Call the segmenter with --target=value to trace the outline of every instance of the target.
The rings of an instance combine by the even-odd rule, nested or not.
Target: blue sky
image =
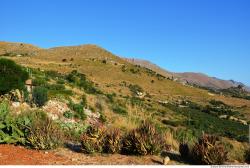
[[[0,21],[0,41],[10,41],[31,43],[46,48],[57,46],[88,44],[96,44],[101,46],[120,56],[133,57],[145,59],[149,60],[168,70],[178,72],[184,72],[188,71],[205,73],[209,75],[225,79],[232,79],[240,81],[250,85],[250,0],[1,0]]]

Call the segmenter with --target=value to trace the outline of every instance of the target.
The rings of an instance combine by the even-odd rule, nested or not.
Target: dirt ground
[[[132,156],[127,156],[118,154],[110,155],[86,155],[82,153],[73,150],[69,148],[60,148],[56,150],[48,151],[40,151],[28,149],[21,146],[7,145],[0,145],[0,165],[157,165],[162,164],[162,158],[158,156],[146,156],[142,157]]]

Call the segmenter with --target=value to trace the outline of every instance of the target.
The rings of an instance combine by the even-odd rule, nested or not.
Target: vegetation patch
[[[29,77],[27,72],[21,66],[17,65],[14,61],[2,58],[0,58],[0,95],[3,94],[7,93],[12,90],[15,89],[23,90],[25,85],[25,82],[28,78]]]

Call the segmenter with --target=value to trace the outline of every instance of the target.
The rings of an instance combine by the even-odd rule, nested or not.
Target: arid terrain
[[[0,139],[0,163],[6,165],[10,164],[17,165],[73,164],[77,165],[85,164],[120,165],[129,164],[142,165],[163,164],[163,158],[167,157],[171,160],[166,164],[193,164],[198,157],[189,154],[195,145],[199,149],[199,138],[203,136],[204,143],[211,143],[213,148],[210,152],[215,150],[219,159],[211,158],[215,162],[201,160],[201,164],[223,163],[228,164],[243,164],[247,163],[246,154],[249,147],[248,140],[248,125],[250,121],[250,95],[246,86],[239,82],[221,80],[197,73],[184,73],[180,74],[169,72],[150,63],[142,61],[136,61],[122,58],[96,45],[86,45],[59,47],[47,49],[40,48],[29,44],[19,43],[0,42],[0,60],[12,60],[28,74],[25,84],[26,90],[14,89],[1,95],[0,101],[0,111],[10,113],[10,123],[17,124],[13,126],[3,120],[3,126],[1,130],[4,134]],[[56,124],[51,126],[53,134],[63,141],[63,145],[55,143],[50,131],[43,123]],[[76,149],[64,147],[66,143],[82,144]],[[35,133],[40,127],[44,128],[42,136]],[[220,139],[206,137],[205,134],[215,135]],[[43,133],[49,138],[44,143],[42,139]],[[141,126],[141,122],[149,121],[153,126],[145,124]],[[33,114],[42,119],[35,122]],[[10,126],[15,134],[5,130]],[[111,143],[105,141],[105,135],[111,139]],[[112,152],[107,148],[108,144],[112,146]],[[32,129],[31,123],[39,128]],[[153,137],[160,137],[158,142]],[[42,89],[35,94],[37,88]],[[21,130],[15,132],[17,126]],[[48,118],[43,118],[43,112]],[[138,142],[133,148],[133,142]],[[47,94],[40,94],[43,90]],[[43,148],[47,150],[33,150]],[[126,155],[120,151],[125,150]],[[141,145],[138,150],[133,150]],[[148,131],[152,134],[147,135]]]

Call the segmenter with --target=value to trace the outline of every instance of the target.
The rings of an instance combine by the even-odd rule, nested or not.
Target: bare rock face
[[[48,116],[53,120],[56,120],[60,118],[63,114],[65,112],[70,110],[67,105],[68,104],[55,100],[49,100],[45,106],[43,106],[43,109],[46,113],[47,111]]]

